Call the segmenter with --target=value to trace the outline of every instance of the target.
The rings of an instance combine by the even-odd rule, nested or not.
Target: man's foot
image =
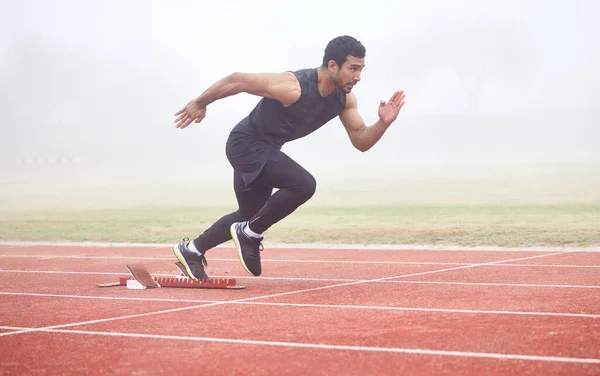
[[[187,237],[183,239],[183,242],[178,244],[173,247],[173,251],[178,260],[182,263],[186,270],[188,275],[196,279],[207,279],[209,278],[204,269],[204,266],[207,266],[207,261],[203,253],[200,255],[190,250],[188,247],[190,241]]]
[[[254,276],[259,276],[261,273],[261,264],[260,253],[263,249],[262,243],[263,237],[257,238],[248,236],[244,231],[244,227],[248,226],[248,222],[239,222],[231,225],[230,230],[232,238],[237,249],[239,258],[245,270],[250,274]]]

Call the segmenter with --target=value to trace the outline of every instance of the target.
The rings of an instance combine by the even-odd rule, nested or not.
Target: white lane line
[[[547,312],[506,311],[494,310],[479,310],[457,309],[426,308],[418,307],[397,307],[375,306],[336,305],[326,304],[312,304],[290,303],[251,302],[240,302],[235,304],[255,305],[278,306],[321,308],[344,309],[384,310],[399,311],[429,312],[450,313],[484,314],[497,315],[511,315],[534,316],[570,317],[577,318],[585,318],[600,319],[600,314],[569,313]]]
[[[315,343],[290,342],[257,340],[250,340],[226,338],[219,338],[186,336],[142,334],[137,333],[110,332],[75,330],[45,329],[38,329],[37,331],[52,333],[70,334],[130,338],[141,338],[157,340],[171,340],[235,344],[257,346],[264,346],[327,350],[385,353],[399,353],[417,355],[442,356],[472,358],[482,358],[500,360],[518,360],[523,361],[546,362],[574,363],[579,364],[600,364],[600,359],[592,358],[567,357],[513,354],[439,350],[412,348],[339,345]],[[30,328],[22,328],[23,332]]]
[[[434,271],[424,272],[398,276],[388,277],[370,280],[349,282],[306,289],[296,290],[289,292],[278,293],[255,297],[238,299],[231,301],[220,302],[183,307],[140,314],[121,316],[109,318],[51,326],[29,330],[6,333],[1,333],[0,337],[4,336],[24,333],[38,330],[53,329],[112,321],[133,318],[143,317],[160,314],[176,312],[196,308],[213,306],[235,302],[239,302],[270,298],[320,290],[366,283],[395,279],[395,278],[429,274],[474,267],[490,264],[491,263],[479,264],[443,269]],[[507,260],[497,261],[492,263],[510,262],[543,257],[547,257],[563,253],[552,253]]]
[[[20,327],[4,326],[0,326],[0,330],[21,330],[28,329],[30,328]]]
[[[459,266],[464,265],[480,265],[480,263],[473,262],[471,263],[447,262],[391,261],[375,261],[353,260],[308,260],[286,259],[272,259],[264,258],[260,262],[286,263],[313,263],[318,264],[323,263],[346,264],[359,264],[408,265],[455,265]],[[4,255],[0,254],[0,258],[30,258],[53,259],[69,259],[104,260],[154,260],[158,261],[165,260],[173,260],[172,257],[131,256],[97,256],[83,255],[79,256],[69,255],[14,255],[16,254]],[[514,264],[509,263],[505,264],[496,264],[490,266],[501,266],[505,267],[512,266],[520,267],[573,268],[600,268],[600,265],[554,264]],[[239,262],[239,258],[210,258],[209,261]],[[558,254],[570,253],[572,252],[562,252]]]
[[[494,266],[511,267],[533,267],[554,268],[600,268],[600,265],[583,265],[571,264],[573,265],[565,264],[500,264]]]
[[[0,295],[9,296],[19,296],[42,297],[53,297],[58,298],[79,299],[104,300],[129,301],[146,301],[169,302],[198,303],[208,303],[225,302],[225,300],[222,301],[214,300],[180,299],[166,298],[146,298],[124,297],[103,296],[91,295],[56,294],[34,293],[12,292],[0,291]]]
[[[496,261],[477,264],[472,264],[464,266],[460,266],[451,268],[441,269],[429,271],[405,274],[395,277],[388,277],[367,281],[364,282],[375,282],[389,280],[393,280],[399,278],[403,278],[417,276],[427,275],[441,272],[459,270],[477,267],[497,264],[505,262],[511,262],[525,260],[533,259],[552,256],[564,254],[563,252],[554,253],[532,256],[513,259]]]
[[[471,246],[412,244],[348,244],[326,243],[301,243],[297,244],[281,243],[274,243],[264,242],[265,248],[274,249],[315,249],[327,251],[344,250],[369,251],[369,250],[380,251],[452,251],[515,252],[600,252],[600,246],[579,247],[565,246],[529,247]],[[114,242],[60,242],[38,241],[0,241],[0,246],[30,247],[41,246],[64,247],[81,247],[94,248],[98,247],[131,248],[145,248],[149,249],[166,248],[171,249],[175,243],[136,243]],[[216,246],[215,248],[234,249],[233,245],[229,242]]]
[[[392,261],[376,261],[344,260],[303,260],[271,259],[265,258],[260,260],[263,262],[311,263],[324,263],[347,264],[373,264],[426,265],[472,265],[475,263],[462,263],[440,262],[414,262]],[[128,256],[91,256],[83,255],[79,256],[69,255],[12,255],[0,255],[0,258],[33,258],[56,259],[80,259],[103,260],[176,260],[172,257]],[[239,258],[210,258],[209,261],[239,262]]]
[[[571,285],[549,284],[528,284],[506,283],[498,283],[476,282],[464,282],[442,281],[384,281],[381,283],[392,283],[415,284],[445,285],[468,286],[486,286],[509,287],[541,288],[558,288],[581,289],[599,289],[600,286],[590,285]]]
[[[599,289],[600,286],[592,285],[572,285],[550,284],[528,284],[506,283],[470,282],[436,281],[415,281],[393,280],[388,280],[384,281],[374,281],[373,283],[419,284],[446,285],[483,286],[515,287],[548,288],[593,289]],[[0,273],[46,274],[75,275],[110,275],[127,277],[126,273],[110,272],[93,272],[55,271],[33,270],[22,270],[0,269]],[[332,278],[283,277],[269,277],[261,276],[260,280],[276,280],[314,282],[312,281],[321,282],[356,282],[362,280],[354,279]],[[223,278],[247,280],[257,279],[255,277],[239,275],[214,275],[210,278]],[[177,275],[171,274],[152,273],[156,276],[173,277]]]
[[[229,301],[228,304],[238,304],[264,306],[293,307],[314,308],[343,309],[372,310],[404,311],[425,312],[456,313],[479,314],[502,315],[540,316],[561,317],[586,318],[600,319],[600,314],[571,313],[551,312],[517,311],[483,310],[453,309],[433,308],[407,307],[381,306],[336,305],[332,304],[287,303],[269,302],[255,302],[247,301],[241,302]],[[226,301],[208,300],[184,299],[160,298],[133,298],[83,295],[57,294],[27,293],[11,292],[0,292],[0,295],[15,296],[50,297],[77,299],[121,300],[130,301],[147,301],[170,302],[203,303],[211,303],[224,302]]]

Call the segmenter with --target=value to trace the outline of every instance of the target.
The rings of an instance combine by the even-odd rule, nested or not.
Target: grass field
[[[569,168],[564,170],[507,170],[498,175],[466,174],[408,176],[402,180],[378,179],[347,181],[321,179],[317,194],[307,204],[266,232],[265,243],[297,243],[420,244],[486,246],[600,246],[600,169],[589,167],[585,170]],[[154,242],[177,242],[183,237],[195,237],[222,215],[237,209],[228,181],[221,181],[209,187],[190,184],[161,185],[117,184],[92,185],[86,184],[0,184],[0,240],[53,241]]]
[[[271,228],[266,235],[269,242],[287,243],[325,242],[329,243],[388,244],[415,244],[529,246],[553,245],[587,246],[600,244],[600,204],[588,205],[563,204],[559,205],[406,205],[327,207],[308,207],[300,209],[278,225]],[[150,242],[174,242],[185,236],[194,237],[232,207],[199,206],[164,208],[135,207],[120,209],[99,209],[87,211],[33,212],[14,214],[2,220],[0,237],[4,240],[59,241]]]

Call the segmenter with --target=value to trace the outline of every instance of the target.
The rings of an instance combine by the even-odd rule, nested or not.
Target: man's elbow
[[[370,146],[360,142],[356,142],[352,144],[356,149],[363,153],[367,151],[372,147]]]
[[[223,78],[225,84],[232,88],[237,92],[242,92],[246,91],[246,86],[247,78],[246,80],[247,75],[241,72],[233,72]]]
[[[226,77],[227,80],[233,82],[238,82],[242,80],[246,75],[246,74],[242,72],[235,71],[233,72],[232,72],[228,75]]]

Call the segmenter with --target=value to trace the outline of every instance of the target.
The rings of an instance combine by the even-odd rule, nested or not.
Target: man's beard
[[[337,76],[333,76],[333,81],[337,88],[343,89],[346,93],[349,93],[352,89],[355,84],[356,83],[352,81],[350,82],[342,82]]]

